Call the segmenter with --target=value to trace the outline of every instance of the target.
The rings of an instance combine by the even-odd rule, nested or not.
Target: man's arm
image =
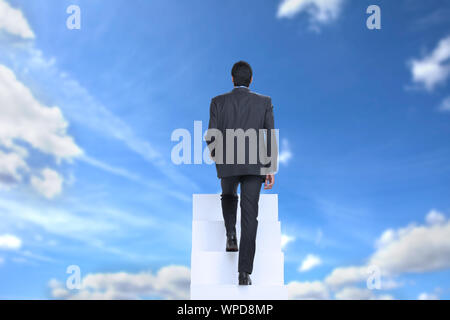
[[[277,170],[278,160],[278,150],[275,131],[274,121],[273,106],[271,98],[269,98],[268,105],[266,109],[265,117],[264,122],[264,129],[267,129],[267,153],[270,154],[271,161],[270,163],[271,169],[271,173],[267,174],[266,177],[264,189],[271,189],[275,182],[274,174]]]
[[[215,155],[215,149],[212,144],[215,140],[215,136],[212,134],[211,129],[217,129],[217,114],[216,105],[214,101],[214,99],[212,99],[210,105],[210,117],[209,121],[208,130],[205,140],[209,149],[211,158],[214,159]]]
[[[268,98],[268,104],[266,108],[265,118],[264,125],[264,129],[274,129],[274,119],[273,110],[273,106],[271,98]]]

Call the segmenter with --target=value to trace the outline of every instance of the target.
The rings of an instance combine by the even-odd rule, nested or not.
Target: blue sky
[[[402,0],[398,1],[333,0],[239,1],[94,1],[32,1],[0,0],[0,117],[0,237],[0,298],[188,298],[193,193],[217,193],[220,186],[213,165],[174,165],[171,161],[171,133],[178,128],[193,130],[194,120],[208,122],[210,98],[231,89],[230,69],[236,60],[247,60],[254,69],[253,90],[272,97],[283,157],[273,192],[279,194],[280,218],[285,241],[285,279],[291,298],[383,298],[406,299],[450,297],[450,143],[450,93],[449,89],[450,65],[450,5],[445,1]],[[78,265],[88,290],[66,290],[67,266]],[[381,290],[367,290],[364,273],[369,265],[378,265],[383,273]],[[368,30],[366,8],[373,3],[381,8],[381,30]],[[81,30],[68,30],[66,8],[74,3],[81,9]]]

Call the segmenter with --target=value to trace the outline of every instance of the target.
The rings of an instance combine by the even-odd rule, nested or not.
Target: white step
[[[288,300],[288,291],[286,286],[282,285],[252,285],[247,286],[231,285],[191,285],[190,294],[190,298],[193,300]]]
[[[220,194],[193,194],[193,220],[222,221],[223,221],[223,218],[221,206]],[[259,202],[258,221],[266,220],[269,221],[278,221],[278,194],[261,194]],[[240,207],[238,203],[238,211],[237,218],[240,219]]]
[[[191,285],[204,284],[238,284],[238,252],[224,252],[192,251],[191,256]],[[253,271],[251,275],[252,283],[256,285],[284,285],[284,256],[283,252],[276,252],[264,253],[257,251],[254,258]]]
[[[193,221],[192,226],[192,251],[224,251],[226,246],[226,231],[223,221]],[[269,221],[263,220],[258,222],[256,242],[256,251],[273,252],[281,252],[281,231],[280,222],[276,221]],[[241,229],[240,223],[236,223],[236,228],[238,243],[239,244]]]

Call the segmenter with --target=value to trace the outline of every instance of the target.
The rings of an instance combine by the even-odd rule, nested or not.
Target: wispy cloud
[[[122,177],[126,179],[140,184],[153,191],[170,196],[185,202],[191,202],[191,197],[189,194],[168,188],[160,183],[160,181],[144,178],[140,175],[134,172],[131,172],[124,168],[113,166],[102,161],[91,157],[85,154],[79,158],[82,161],[97,168],[109,173]]]
[[[341,11],[344,0],[283,0],[278,7],[277,16],[279,18],[291,18],[303,12],[307,13],[310,18],[310,27],[317,31],[320,25],[327,24],[337,19]]]
[[[295,239],[295,237],[284,234],[282,234],[281,237],[281,247],[284,249],[287,245],[289,243],[294,241]]]
[[[62,102],[61,107],[68,118],[73,121],[96,132],[101,135],[109,137],[121,142],[131,151],[139,155],[152,166],[166,177],[173,184],[179,187],[196,189],[197,185],[193,181],[182,174],[173,164],[166,160],[166,158],[153,143],[136,135],[132,127],[95,98],[87,89],[80,85],[78,81],[58,69],[55,63],[49,63],[49,59],[42,58],[42,54],[39,50],[27,48],[25,54],[24,65],[26,66],[27,72],[42,73],[42,68],[45,72],[46,76],[43,80],[48,85],[53,84],[59,87],[59,98]],[[83,105],[83,111],[81,114],[79,106]],[[27,61],[35,61],[30,64],[27,65]]]
[[[151,217],[142,218],[134,215],[128,212],[122,212],[117,209],[111,209],[99,207],[91,208],[73,207],[71,210],[46,206],[37,207],[30,204],[20,203],[0,197],[0,219],[6,223],[21,223],[22,226],[32,227],[36,227],[46,233],[78,241],[89,247],[95,248],[121,256],[133,259],[141,255],[136,255],[129,250],[124,251],[119,248],[104,244],[113,234],[117,235],[127,233],[131,229],[135,231],[154,227],[154,222]]]
[[[439,111],[446,112],[450,112],[450,96],[448,97],[447,97],[443,100],[439,106]]]
[[[449,36],[439,41],[435,49],[430,53],[420,59],[412,59],[409,63],[412,75],[413,82],[423,86],[426,90],[431,91],[438,85],[445,83],[450,74],[450,64],[449,60],[450,56],[450,36]]]
[[[439,294],[435,292],[431,293],[427,292],[423,292],[418,295],[417,300],[439,300]]]
[[[293,155],[291,151],[289,143],[287,139],[283,139],[282,141],[281,150],[278,158],[280,163],[285,165],[289,162]]]
[[[300,272],[305,272],[310,270],[322,264],[322,261],[320,257],[316,255],[310,254],[308,254],[302,262],[298,270]]]
[[[11,142],[17,138],[26,142],[43,152],[53,154],[57,160],[64,159],[69,159],[83,155],[85,162],[112,173],[120,175],[134,181],[142,181],[138,173],[132,173],[128,170],[116,168],[111,171],[113,167],[87,156],[83,151],[66,132],[68,125],[67,118],[100,134],[120,141],[131,151],[139,155],[167,179],[154,184],[144,183],[161,193],[176,197],[185,201],[189,201],[188,197],[174,188],[167,188],[168,182],[180,189],[194,189],[198,188],[195,182],[188,178],[160,152],[156,146],[148,141],[137,136],[131,126],[126,123],[93,97],[89,91],[66,73],[58,69],[56,59],[45,57],[41,50],[37,49],[33,42],[23,42],[18,45],[10,46],[3,44],[4,53],[1,57],[11,65],[13,69],[0,64],[0,87],[5,87],[0,92],[0,103],[10,109],[0,126],[0,143],[10,149],[14,148],[15,154],[1,152],[0,160],[4,160],[0,165],[0,185],[4,188],[10,188],[21,181],[25,172],[30,171],[26,159],[28,155],[27,149]],[[39,102],[25,85],[18,81],[15,73],[34,77],[42,86],[51,88],[56,87],[53,98],[61,102],[61,107],[48,107]],[[32,173],[35,188],[42,176],[42,172]],[[47,192],[42,194],[50,199],[59,192],[53,192],[52,196]],[[80,112],[79,105],[83,105],[83,112]],[[33,129],[39,130],[43,132],[34,132]],[[12,92],[6,96],[6,92]]]
[[[190,234],[190,227],[170,219],[160,218],[155,215],[140,212],[135,209],[122,209],[93,201],[85,203],[77,199],[67,199],[65,207],[61,207],[49,202],[40,200],[35,202],[30,201],[20,202],[0,196],[0,219],[6,226],[20,225],[22,229],[17,229],[18,235],[25,230],[35,230],[49,237],[60,238],[61,244],[73,241],[78,244],[77,251],[82,247],[86,249],[109,253],[134,261],[158,260],[165,257],[161,253],[144,251],[138,248],[125,248],[116,242],[117,236],[124,240],[135,241],[136,234],[151,234],[155,237],[145,238],[150,243],[156,240],[157,235],[168,236],[173,233],[182,238],[189,238],[187,234]],[[40,244],[34,241],[34,245],[41,246],[52,251],[60,251],[61,245],[48,247],[47,243]],[[155,204],[154,208],[163,213],[165,209]]]

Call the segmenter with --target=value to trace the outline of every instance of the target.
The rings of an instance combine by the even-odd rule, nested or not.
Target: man
[[[226,232],[226,251],[238,251],[236,232],[236,221],[238,197],[237,190],[239,183],[241,190],[240,204],[241,210],[241,229],[238,271],[238,281],[240,285],[251,285],[250,275],[253,270],[253,264],[256,243],[258,207],[261,185],[265,183],[264,189],[271,189],[275,183],[274,175],[277,165],[277,150],[274,126],[273,105],[270,97],[252,92],[249,87],[253,79],[252,67],[246,62],[240,61],[233,65],[231,74],[234,87],[232,91],[213,98],[210,107],[210,119],[206,139],[212,158],[216,162],[217,175],[221,180],[222,193],[221,198],[222,210]],[[267,136],[264,143],[264,132]]]

